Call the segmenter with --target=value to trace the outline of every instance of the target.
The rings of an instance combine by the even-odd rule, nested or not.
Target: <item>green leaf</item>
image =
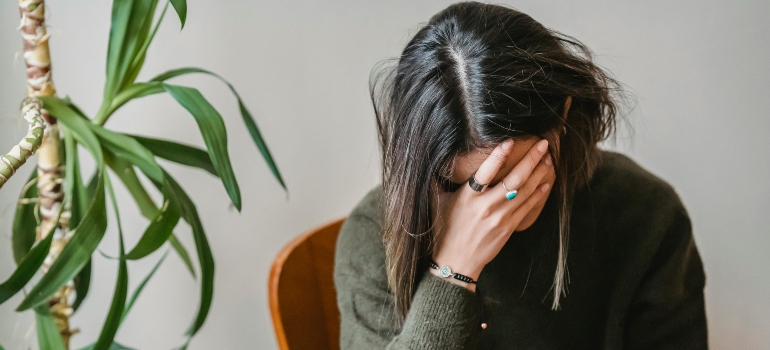
[[[91,178],[87,187],[86,188],[86,192],[87,198],[92,198],[95,192],[97,184],[98,184],[98,173],[94,173]]]
[[[71,238],[49,270],[31,290],[19,306],[16,311],[27,310],[45,301],[70,280],[74,278],[85,265],[98,245],[106,230],[107,222],[103,181],[103,177],[101,172],[93,201],[90,205],[82,221]]]
[[[130,348],[120,344],[116,342],[113,342],[108,349],[109,350],[135,350],[132,348]],[[91,344],[91,345],[84,347],[78,350],[93,350],[95,344]]]
[[[119,265],[116,285],[111,305],[102,329],[98,338],[94,346],[95,349],[104,349],[113,343],[114,338],[121,323],[128,292],[128,275],[124,244],[122,227],[117,202],[108,176],[104,177],[105,186],[109,193],[115,214],[119,237]]]
[[[150,33],[150,27],[152,16],[155,12],[157,0],[153,0],[151,6],[152,10],[148,13],[149,18],[143,22],[142,31],[140,34],[139,41],[142,45],[135,54],[122,85],[121,90],[133,83],[140,72],[146,58],[147,51],[158,30],[168,8],[168,2],[164,7],[152,31]]]
[[[121,317],[121,323],[126,317],[132,308],[134,304],[148,282],[153,276],[156,272],[168,254],[167,251],[160,259],[153,268],[148,274],[135,289],[130,298],[128,303],[124,309],[123,313]]]
[[[200,73],[213,76],[225,83],[238,100],[239,108],[243,121],[249,131],[252,138],[269,167],[274,176],[282,187],[286,190],[286,185],[263,137],[253,117],[249,111],[235,88],[227,81],[220,76],[212,72],[203,69],[191,67],[172,70],[157,76],[147,83],[135,83],[119,93],[115,98],[109,110],[102,121],[98,115],[94,122],[98,124],[103,124],[104,120],[118,108],[132,99],[163,92],[164,90],[162,82],[166,80],[186,74],[195,73]]]
[[[286,189],[285,183],[271,154],[252,115],[246,107],[240,96],[231,83],[220,76],[210,71],[194,67],[188,67],[186,68],[181,68],[168,71],[152,79],[151,82],[162,82],[172,78],[187,74],[196,73],[200,73],[209,75],[215,77],[227,85],[236,98],[237,98],[242,119],[248,130],[253,140],[261,153],[272,173],[284,189]]]
[[[35,199],[39,196],[36,184],[37,178],[37,167],[34,167],[20,196],[14,218],[12,230],[12,241],[14,260],[19,264],[35,242],[37,222],[35,213],[36,209],[35,202],[22,204],[20,200],[27,199]]]
[[[166,242],[179,221],[180,217],[178,211],[169,199],[165,198],[162,208],[157,213],[135,247],[125,257],[131,260],[137,260],[147,256],[158,249]],[[168,196],[165,192],[163,196]]]
[[[181,216],[191,226],[194,240],[196,245],[201,271],[201,299],[197,315],[193,323],[188,330],[188,334],[191,336],[197,333],[204,323],[209,312],[213,296],[214,283],[214,271],[215,269],[213,256],[195,205],[181,186],[164,170],[165,185],[167,185],[171,200],[177,204],[179,208]]]
[[[94,124],[91,129],[97,134],[111,154],[110,158],[121,158],[138,167],[154,181],[163,181],[163,176],[159,166],[155,161],[153,154],[133,138],[129,136],[107,130]],[[177,211],[169,201],[165,200],[163,209],[156,212],[152,218],[151,223],[138,243],[129,254],[129,259],[139,259],[157,250],[170,236],[179,219]]]
[[[142,184],[137,176],[132,164],[123,158],[120,158],[113,154],[108,150],[105,154],[105,160],[110,169],[118,176],[132,195],[139,206],[141,214],[149,219],[155,216],[158,210],[149,194],[144,189],[144,185]]]
[[[191,275],[195,278],[197,277],[196,273],[193,267],[193,263],[191,258],[187,250],[173,233],[168,240],[170,244],[180,257],[187,268]]]
[[[242,118],[251,136],[269,167],[274,176],[282,187],[286,190],[286,186],[282,177],[279,172],[276,164],[257,126],[255,121],[240,98],[238,97],[239,108],[242,115]]]
[[[112,16],[107,58],[103,108],[110,105],[112,98],[124,87],[133,81],[126,83],[126,77],[132,64],[136,58],[137,54],[144,45],[148,37],[153,15],[157,4],[157,0],[113,0]]]
[[[145,170],[149,177],[157,181],[162,181],[162,173],[160,167],[156,162],[153,154],[141,144],[131,137],[124,134],[111,131],[97,125],[91,124],[91,129],[99,138],[103,146],[108,149],[117,156],[125,159],[140,168]]]
[[[75,228],[79,224],[88,206],[88,198],[86,189],[83,185],[79,164],[79,160],[76,141],[70,131],[65,128],[64,131],[66,161],[65,182],[65,203],[70,203],[70,214],[69,225]]]
[[[74,279],[75,290],[76,298],[72,305],[73,311],[77,311],[82,303],[88,295],[90,288],[92,266],[93,262],[90,258],[87,263]],[[89,183],[85,190],[86,198],[93,198],[98,182],[98,173],[93,174]]]
[[[44,107],[51,115],[55,115],[58,121],[59,121],[72,131],[77,141],[84,145],[91,154],[97,163],[97,168],[102,170],[103,166],[102,162],[103,158],[102,149],[98,139],[91,130],[92,124],[86,119],[82,117],[62,100],[55,97],[47,96],[42,96],[38,98],[44,103]]]
[[[74,104],[70,98],[70,97],[65,95],[65,97],[60,99],[68,106],[68,107],[74,111],[80,116],[83,118],[88,119],[85,113],[79,107]]]
[[[74,278],[75,292],[76,298],[72,305],[73,312],[77,311],[82,303],[88,295],[90,288],[91,275],[92,267],[92,261],[93,260],[89,259],[85,266],[81,270]]]
[[[236,209],[241,211],[241,197],[240,190],[231,165],[227,147],[227,138],[224,121],[219,113],[214,108],[200,93],[197,89],[174,85],[164,84],[166,91],[195,118],[200,130],[208,150],[217,173],[220,177]]]
[[[27,253],[21,261],[17,268],[7,280],[0,285],[0,304],[2,304],[13,296],[23,288],[32,278],[42,265],[49,252],[49,251],[56,227],[55,225],[49,231],[44,238]],[[57,221],[61,214],[61,208],[57,217]]]
[[[64,345],[53,317],[45,306],[42,306],[35,308],[36,323],[39,346],[41,350],[66,350],[65,345]]]
[[[157,207],[139,180],[133,167],[128,161],[117,157],[107,151],[107,162],[110,167],[119,177],[131,194],[138,206],[143,216],[149,219],[153,219],[158,211]],[[190,256],[185,248],[176,238],[173,234],[168,240],[182,260],[192,276],[196,276]]]
[[[188,338],[185,343],[178,347],[173,349],[174,350],[187,350],[188,347],[191,340],[192,339],[188,337]]]
[[[187,13],[187,5],[186,0],[170,0],[170,1],[179,17],[181,24],[181,28],[183,29],[186,21]]]
[[[210,173],[215,176],[218,176],[207,151],[199,148],[175,142],[165,140],[146,137],[135,135],[129,135],[158,157],[166,159],[176,163],[202,169]]]
[[[106,111],[100,114],[94,119],[94,124],[103,125],[110,116],[118,109],[125,104],[134,99],[143,97],[148,95],[166,92],[161,83],[155,82],[150,82],[148,83],[135,83],[123,89],[112,99],[109,107],[107,107]]]

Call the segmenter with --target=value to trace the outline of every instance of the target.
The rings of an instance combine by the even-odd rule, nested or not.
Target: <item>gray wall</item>
[[[152,46],[142,78],[179,66],[201,66],[222,74],[237,87],[256,116],[292,192],[288,199],[272,178],[240,122],[234,99],[220,83],[207,77],[184,78],[178,82],[198,86],[227,119],[231,155],[244,197],[243,214],[228,209],[228,199],[220,184],[206,173],[168,165],[198,203],[217,263],[216,295],[209,319],[191,349],[267,349],[276,347],[267,305],[266,282],[271,261],[282,246],[303,231],[346,214],[367,190],[377,183],[378,161],[374,121],[367,93],[368,72],[379,60],[397,55],[419,24],[447,5],[446,1],[295,1],[190,1],[187,27],[180,33],[177,19],[170,15]],[[712,348],[770,349],[770,305],[767,301],[770,236],[770,159],[765,134],[770,132],[770,91],[768,1],[591,1],[507,1],[546,25],[584,40],[597,54],[598,61],[617,75],[637,98],[636,107],[627,117],[635,132],[632,139],[626,131],[612,147],[628,153],[642,165],[669,181],[681,196],[693,220],[695,237],[707,270],[706,298]],[[49,1],[49,20],[55,81],[61,96],[68,95],[91,115],[100,103],[110,12],[109,1]],[[117,338],[121,342],[140,349],[167,349],[179,344],[197,306],[198,287],[173,253],[143,294]],[[15,0],[0,3],[0,150],[9,149],[25,132],[16,109],[25,92],[23,61],[13,57],[21,48]],[[108,123],[110,128],[204,145],[191,118],[167,96],[156,96],[129,105]],[[72,322],[82,330],[72,341],[78,348],[96,338],[111,297],[117,264],[97,255],[94,276],[96,287]],[[34,341],[32,315],[12,312],[20,297],[0,306],[0,342],[9,349],[20,349]],[[13,270],[9,233],[15,199],[23,182],[17,177],[0,192],[0,279],[5,279]],[[129,246],[136,242],[145,223],[123,188],[117,185]],[[133,288],[160,255],[129,265]],[[114,225],[99,249],[113,256],[118,248]],[[183,237],[189,237],[189,229],[183,224],[176,231]]]

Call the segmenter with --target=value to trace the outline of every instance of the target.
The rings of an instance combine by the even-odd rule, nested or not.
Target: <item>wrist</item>
[[[435,257],[432,261],[436,263],[439,267],[444,266],[449,266],[452,272],[458,273],[463,275],[469,277],[475,281],[477,281],[484,266],[477,266],[478,264],[471,263],[467,263],[464,259],[453,259],[442,257]],[[441,276],[438,272],[437,276]]]
[[[477,291],[476,290],[476,284],[468,283],[449,277],[447,278],[443,277],[439,271],[440,270],[432,269],[434,268],[429,268],[429,273],[433,274],[435,276],[440,278],[445,281],[465,288],[473,292]]]

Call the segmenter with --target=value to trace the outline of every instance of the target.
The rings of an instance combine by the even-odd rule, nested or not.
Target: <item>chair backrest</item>
[[[334,257],[337,239],[344,217],[310,231],[297,238],[284,247],[275,259],[271,269],[268,285],[270,310],[280,350],[328,349],[333,350],[339,349],[340,318],[333,279]]]

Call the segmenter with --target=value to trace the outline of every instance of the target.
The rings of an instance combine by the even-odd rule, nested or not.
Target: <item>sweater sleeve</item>
[[[690,219],[680,202],[676,207],[673,217],[653,258],[645,277],[635,295],[626,320],[624,348],[631,349],[707,349],[707,329],[703,289],[705,284],[705,276],[701,260],[693,240]]]
[[[385,261],[385,248],[381,238],[380,225],[370,217],[354,212],[344,223],[337,244],[335,266],[335,281],[338,303],[341,315],[341,328],[340,343],[341,349],[473,349],[481,331],[477,308],[476,294],[464,288],[446,281],[429,273],[425,273],[417,286],[410,310],[402,328],[397,325],[394,318],[393,299],[387,284]]]

